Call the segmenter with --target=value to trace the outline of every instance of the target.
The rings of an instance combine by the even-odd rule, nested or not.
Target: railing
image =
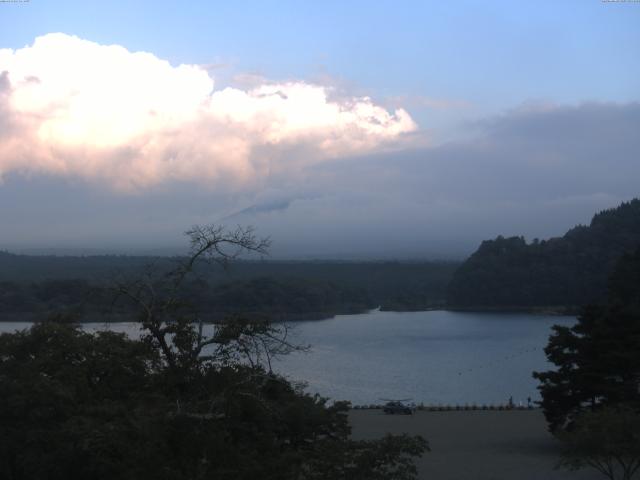
[[[533,404],[525,405],[507,404],[466,404],[462,405],[458,404],[454,405],[448,404],[426,405],[421,403],[417,405],[406,405],[409,407],[414,408],[418,411],[428,411],[432,412],[445,411],[494,411],[517,410],[531,410],[539,408]],[[385,404],[368,404],[366,405],[354,405],[351,409],[360,410],[381,410],[385,408]]]

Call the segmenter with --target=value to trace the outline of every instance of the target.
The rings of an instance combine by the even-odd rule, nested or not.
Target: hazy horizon
[[[529,237],[516,233],[509,235],[498,233],[494,236],[480,239],[469,250],[456,252],[450,249],[447,253],[429,253],[419,250],[414,251],[408,250],[395,252],[389,251],[349,252],[329,251],[325,253],[312,253],[291,245],[287,246],[278,246],[277,239],[270,238],[272,243],[268,255],[246,255],[239,257],[246,260],[301,261],[410,261],[462,261],[477,249],[483,240],[492,240],[498,236],[509,237],[513,236],[524,237],[527,243],[531,243],[534,239],[545,240],[552,238],[562,237],[570,228],[589,225],[591,218],[600,211],[619,206],[617,204],[594,212],[587,221],[575,223],[559,233],[546,236],[539,236]],[[22,245],[9,245],[0,249],[14,254],[40,256],[52,255],[57,256],[90,256],[97,255],[154,256],[180,256],[188,253],[187,239],[185,238],[183,244],[151,246],[144,244],[101,246],[39,246],[26,247]],[[234,229],[235,225],[229,225],[227,229]],[[256,232],[256,236],[260,236],[260,232]]]

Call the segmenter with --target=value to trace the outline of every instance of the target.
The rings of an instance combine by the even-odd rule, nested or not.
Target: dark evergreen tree
[[[552,431],[570,429],[574,421],[581,413],[598,409],[603,406],[624,405],[640,410],[640,248],[635,253],[623,255],[611,277],[608,300],[605,305],[592,305],[584,308],[574,327],[555,326],[545,351],[549,360],[557,366],[557,370],[542,372],[534,372],[534,377],[540,380],[541,404]]]

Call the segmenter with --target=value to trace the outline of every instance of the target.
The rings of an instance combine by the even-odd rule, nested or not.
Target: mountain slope
[[[589,226],[578,226],[570,230],[562,237],[528,243],[521,237],[504,238],[500,236],[493,240],[484,241],[475,253],[461,265],[454,275],[449,285],[447,294],[448,304],[454,307],[493,307],[497,308],[520,307],[571,307],[602,300],[606,294],[607,278],[618,258],[640,245],[640,199],[634,199],[615,208],[596,213]]]

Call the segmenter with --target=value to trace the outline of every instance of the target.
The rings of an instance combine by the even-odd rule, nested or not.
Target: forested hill
[[[499,308],[522,307],[572,307],[603,300],[606,293],[607,279],[618,259],[625,253],[632,251],[640,245],[640,199],[634,199],[615,208],[602,211],[594,216],[589,226],[578,226],[570,230],[562,237],[527,243],[523,237],[499,238],[483,242],[475,253],[458,268],[448,287],[448,304],[453,307],[484,307]]]
[[[326,318],[338,313],[352,313],[380,306],[385,310],[417,310],[444,305],[446,296],[446,287],[459,263],[418,261],[411,262],[267,261],[236,261],[226,270],[202,264],[197,267],[198,282],[187,282],[182,293],[205,317],[218,318],[228,314],[261,314],[277,319]],[[154,271],[161,272],[175,268],[180,258],[160,257],[94,256],[81,257],[30,256],[0,252],[0,321],[35,317],[40,318],[54,312],[73,311],[88,319],[112,308],[114,294],[111,287],[121,278],[139,278],[151,264]]]

